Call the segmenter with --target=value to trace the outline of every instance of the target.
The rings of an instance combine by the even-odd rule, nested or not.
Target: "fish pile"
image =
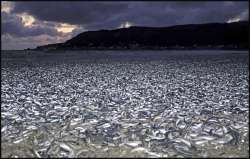
[[[224,56],[216,55],[175,55],[162,52],[154,54],[157,58],[150,59],[146,56],[140,55],[135,52],[133,56],[129,56],[123,60],[110,58],[94,59],[84,59],[79,55],[74,55],[75,60],[63,58],[55,62],[48,59],[39,61],[39,59],[21,63],[9,61],[1,67],[2,73],[1,82],[1,157],[248,157],[249,147],[248,137],[249,107],[249,89],[248,54],[228,54]],[[111,57],[117,56],[113,51]],[[118,54],[126,57],[124,52]]]

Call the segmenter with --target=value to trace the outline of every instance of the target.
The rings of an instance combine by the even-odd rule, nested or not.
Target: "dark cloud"
[[[13,12],[19,13],[26,12],[41,20],[59,22],[63,22],[82,25],[86,28],[91,30],[94,29],[115,28],[125,21],[130,21],[136,25],[157,26],[166,26],[178,24],[195,23],[218,22],[225,22],[229,19],[239,15],[246,10],[248,10],[248,2],[16,2]]]
[[[104,21],[109,18],[113,16],[114,14],[125,11],[127,8],[127,4],[122,3],[100,2],[16,2],[15,5],[13,12],[18,13],[26,12],[34,16],[38,19],[48,21],[61,22],[73,24],[84,24],[93,23],[99,21]]]
[[[54,36],[61,34],[57,32],[55,28],[40,24],[30,27],[25,27],[23,23],[21,18],[15,15],[7,14],[9,13],[2,12],[1,19],[2,17],[1,29],[1,33],[4,34],[9,34],[13,36],[19,37],[36,36],[45,34],[53,36]]]

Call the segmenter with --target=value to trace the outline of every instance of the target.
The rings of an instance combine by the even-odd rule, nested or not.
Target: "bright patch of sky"
[[[35,18],[32,16],[26,13],[20,13],[22,14],[17,14],[17,16],[21,18],[23,23],[25,27],[31,27],[35,21]]]
[[[5,1],[1,1],[1,12],[3,12],[10,13],[13,8],[13,3],[11,2]]]
[[[132,23],[127,21],[126,22],[121,24],[119,28],[128,28],[132,26]]]
[[[236,22],[250,18],[247,16],[249,16],[249,12],[250,11],[246,10],[239,15],[235,17],[229,19],[227,22],[228,23]]]
[[[65,23],[61,23],[56,26],[56,30],[59,32],[68,33],[70,33],[74,30],[80,27],[76,26],[78,25],[73,25]]]

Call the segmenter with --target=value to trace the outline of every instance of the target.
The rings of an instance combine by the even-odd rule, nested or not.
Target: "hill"
[[[213,49],[215,48],[220,49],[248,49],[248,21],[240,21],[242,22],[226,23],[218,23],[198,24],[180,25],[168,27],[145,27],[135,26],[127,28],[123,28],[111,30],[107,30],[91,31],[84,32],[69,40],[63,43],[53,44],[42,46],[37,47],[36,49],[56,50],[67,49],[73,50],[74,49],[200,49],[198,48]]]

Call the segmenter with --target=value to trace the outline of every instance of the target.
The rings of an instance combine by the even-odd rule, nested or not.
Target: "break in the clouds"
[[[77,1],[73,2],[12,2],[2,1],[1,14],[2,12],[2,49],[21,49],[29,47],[33,48],[39,45],[61,42],[65,41],[81,32],[89,30],[108,29],[112,29],[121,27],[138,26],[154,26],[156,27],[195,23],[224,22],[231,22],[243,20],[248,20],[248,16],[249,12],[248,7],[248,2],[228,2],[230,1],[222,2],[138,2],[81,2]]]

